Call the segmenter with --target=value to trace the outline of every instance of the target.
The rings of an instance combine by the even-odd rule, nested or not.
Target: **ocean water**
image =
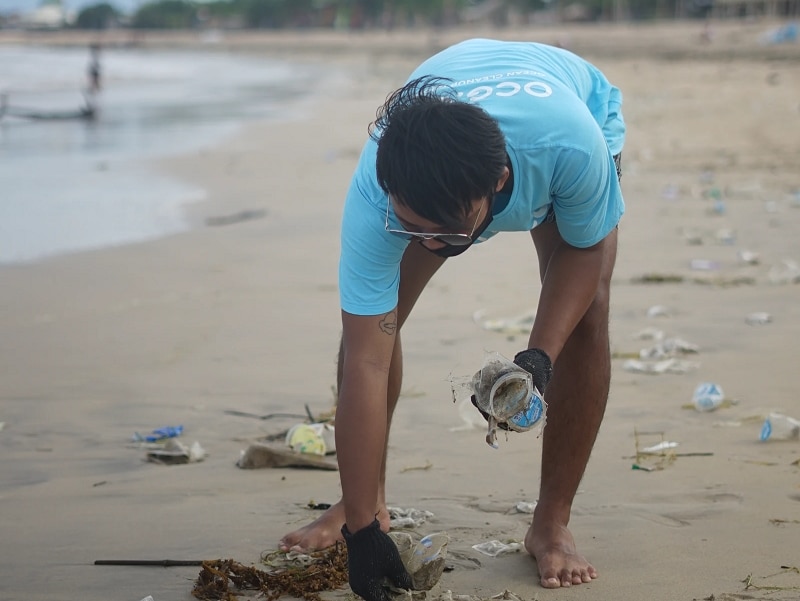
[[[152,164],[159,158],[194,152],[220,142],[254,120],[295,118],[300,115],[323,74],[312,67],[247,55],[208,51],[162,51],[135,49],[104,49],[101,56],[102,88],[97,97],[98,114],[96,119],[35,120],[10,116],[0,117],[0,265],[42,260],[55,255],[143,241],[185,230],[189,226],[184,216],[186,205],[204,198],[205,192],[194,185],[157,173]],[[89,55],[87,48],[0,47],[0,93],[5,93],[10,111],[72,112],[84,107]]]

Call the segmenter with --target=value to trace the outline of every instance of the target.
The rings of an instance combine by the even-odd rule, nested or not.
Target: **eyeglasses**
[[[467,246],[474,242],[472,236],[478,226],[483,207],[487,201],[485,199],[479,211],[470,233],[469,234],[461,233],[430,233],[414,232],[403,230],[393,229],[389,227],[389,206],[392,202],[387,200],[387,205],[385,223],[385,230],[393,234],[418,238],[424,241],[431,240],[439,241],[451,246]]]

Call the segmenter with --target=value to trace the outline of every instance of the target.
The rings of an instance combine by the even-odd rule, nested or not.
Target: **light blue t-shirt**
[[[613,159],[622,149],[626,130],[621,111],[622,95],[597,68],[566,50],[542,44],[475,39],[459,43],[427,59],[409,76],[409,81],[425,75],[449,78],[461,101],[478,104],[497,121],[505,137],[514,175],[513,190],[506,203],[493,207],[493,220],[476,242],[481,242],[502,231],[528,231],[541,224],[552,207],[561,236],[572,246],[584,248],[597,244],[615,228],[625,209]],[[339,280],[341,308],[355,315],[379,315],[397,307],[400,260],[409,240],[384,231],[388,198],[377,182],[375,165],[377,144],[369,139],[363,149],[347,194],[342,223]],[[390,225],[397,230],[402,228],[390,207]]]

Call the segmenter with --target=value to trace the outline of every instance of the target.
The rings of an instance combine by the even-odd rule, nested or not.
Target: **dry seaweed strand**
[[[302,567],[292,566],[268,572],[244,565],[231,559],[204,561],[192,592],[193,596],[203,601],[235,601],[243,591],[257,591],[263,594],[266,601],[273,601],[284,595],[308,601],[321,601],[319,593],[339,588],[348,581],[347,560],[346,548],[340,542],[326,550],[310,553],[313,560],[311,564]]]

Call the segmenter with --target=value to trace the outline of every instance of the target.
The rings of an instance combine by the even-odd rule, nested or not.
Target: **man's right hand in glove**
[[[404,589],[412,589],[412,580],[401,560],[397,547],[390,537],[380,529],[380,523],[376,518],[371,524],[351,534],[345,523],[341,530],[348,549],[348,561],[349,581],[352,591],[367,601],[390,601],[384,585],[384,579],[388,579],[394,586]]]

